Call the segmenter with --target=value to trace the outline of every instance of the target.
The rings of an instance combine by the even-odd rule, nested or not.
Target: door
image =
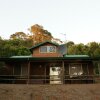
[[[62,83],[61,78],[61,67],[50,67],[50,84],[61,84]]]

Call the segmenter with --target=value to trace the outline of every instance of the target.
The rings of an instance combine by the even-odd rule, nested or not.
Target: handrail
[[[62,77],[66,78],[64,77],[71,78],[70,76],[72,75],[30,75],[29,74],[30,78],[34,77],[32,78],[37,77],[53,77],[57,76],[59,77],[57,78]],[[71,77],[81,78],[88,77],[86,78],[91,77],[96,77],[94,78],[99,77],[100,77],[100,75],[76,75],[78,76],[74,75]],[[9,77],[7,78],[14,77],[19,77],[19,78],[23,77],[27,77],[28,75],[0,75],[0,79],[2,77]]]
[[[84,80],[82,81],[87,80],[91,80],[95,81],[96,80],[100,81],[100,75],[80,75],[76,77],[77,76],[73,77],[75,76],[71,77],[70,75],[59,75],[61,76],[57,75],[31,75],[29,76],[29,80],[28,79],[28,75],[0,75],[0,83],[4,83],[2,82],[7,83],[16,83],[16,81],[29,81],[30,79],[31,82],[29,83],[35,83],[41,81],[40,83],[40,85],[42,81],[44,85],[45,83],[46,85],[46,81],[49,81],[49,83],[53,81],[55,81],[62,82],[63,80],[63,83],[67,81],[80,81]]]

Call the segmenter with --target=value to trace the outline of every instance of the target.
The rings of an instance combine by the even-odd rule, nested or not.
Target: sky
[[[15,33],[16,32],[22,32],[29,33],[28,28],[30,28],[32,25],[37,24],[42,25],[44,28],[45,29],[52,33],[53,36],[62,40],[63,41],[72,41],[76,43],[82,43],[86,44],[86,43],[95,41],[96,42],[100,42],[100,0],[0,0],[0,36],[4,39],[9,39],[10,35]]]

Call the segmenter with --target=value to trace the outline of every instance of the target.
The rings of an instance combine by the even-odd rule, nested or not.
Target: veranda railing
[[[0,75],[0,83],[10,84],[8,83],[13,84],[18,84],[16,83],[21,84],[21,83],[30,84],[48,84],[52,83],[57,84],[57,82],[58,80],[58,83],[65,84],[69,83],[70,84],[75,82],[75,80],[77,84],[79,80],[81,82],[79,83],[84,83],[90,81],[90,83],[97,83],[98,82],[99,84],[100,80],[100,75],[88,75],[74,76],[66,75],[60,76],[62,75],[58,76],[60,75],[29,75],[31,76],[25,75]]]

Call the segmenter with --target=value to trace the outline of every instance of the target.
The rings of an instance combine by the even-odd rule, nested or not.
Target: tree
[[[36,24],[32,26],[31,27],[29,30],[32,34],[31,38],[33,38],[33,45],[34,45],[41,42],[48,40],[51,41],[53,37],[50,32],[49,32],[43,28],[43,26]]]
[[[88,48],[89,50],[88,46],[81,43],[79,44],[73,44],[73,42],[71,43],[67,46],[68,48],[68,54],[83,55],[87,55],[88,53]]]
[[[11,35],[10,38],[11,39],[20,39],[24,40],[28,38],[28,34],[27,36],[24,32],[16,32],[16,33]]]
[[[87,44],[89,48],[88,53],[91,57],[93,57],[100,56],[100,44],[95,42],[91,42]]]
[[[32,46],[32,44],[30,40],[26,41],[28,40],[13,39],[14,40],[10,39],[8,40],[4,40],[0,41],[0,57],[7,57],[21,55],[30,55],[31,53],[28,48]]]
[[[69,47],[75,44],[74,43],[73,41],[69,41],[68,43],[67,41],[67,47]]]
[[[0,35],[0,40],[2,40],[2,37]]]
[[[84,52],[84,44],[81,43],[76,45],[77,47],[76,55],[77,54],[82,55],[86,54]]]
[[[67,54],[70,55],[75,55],[76,53],[76,47],[77,49],[76,45],[72,45],[68,47],[67,50]]]

